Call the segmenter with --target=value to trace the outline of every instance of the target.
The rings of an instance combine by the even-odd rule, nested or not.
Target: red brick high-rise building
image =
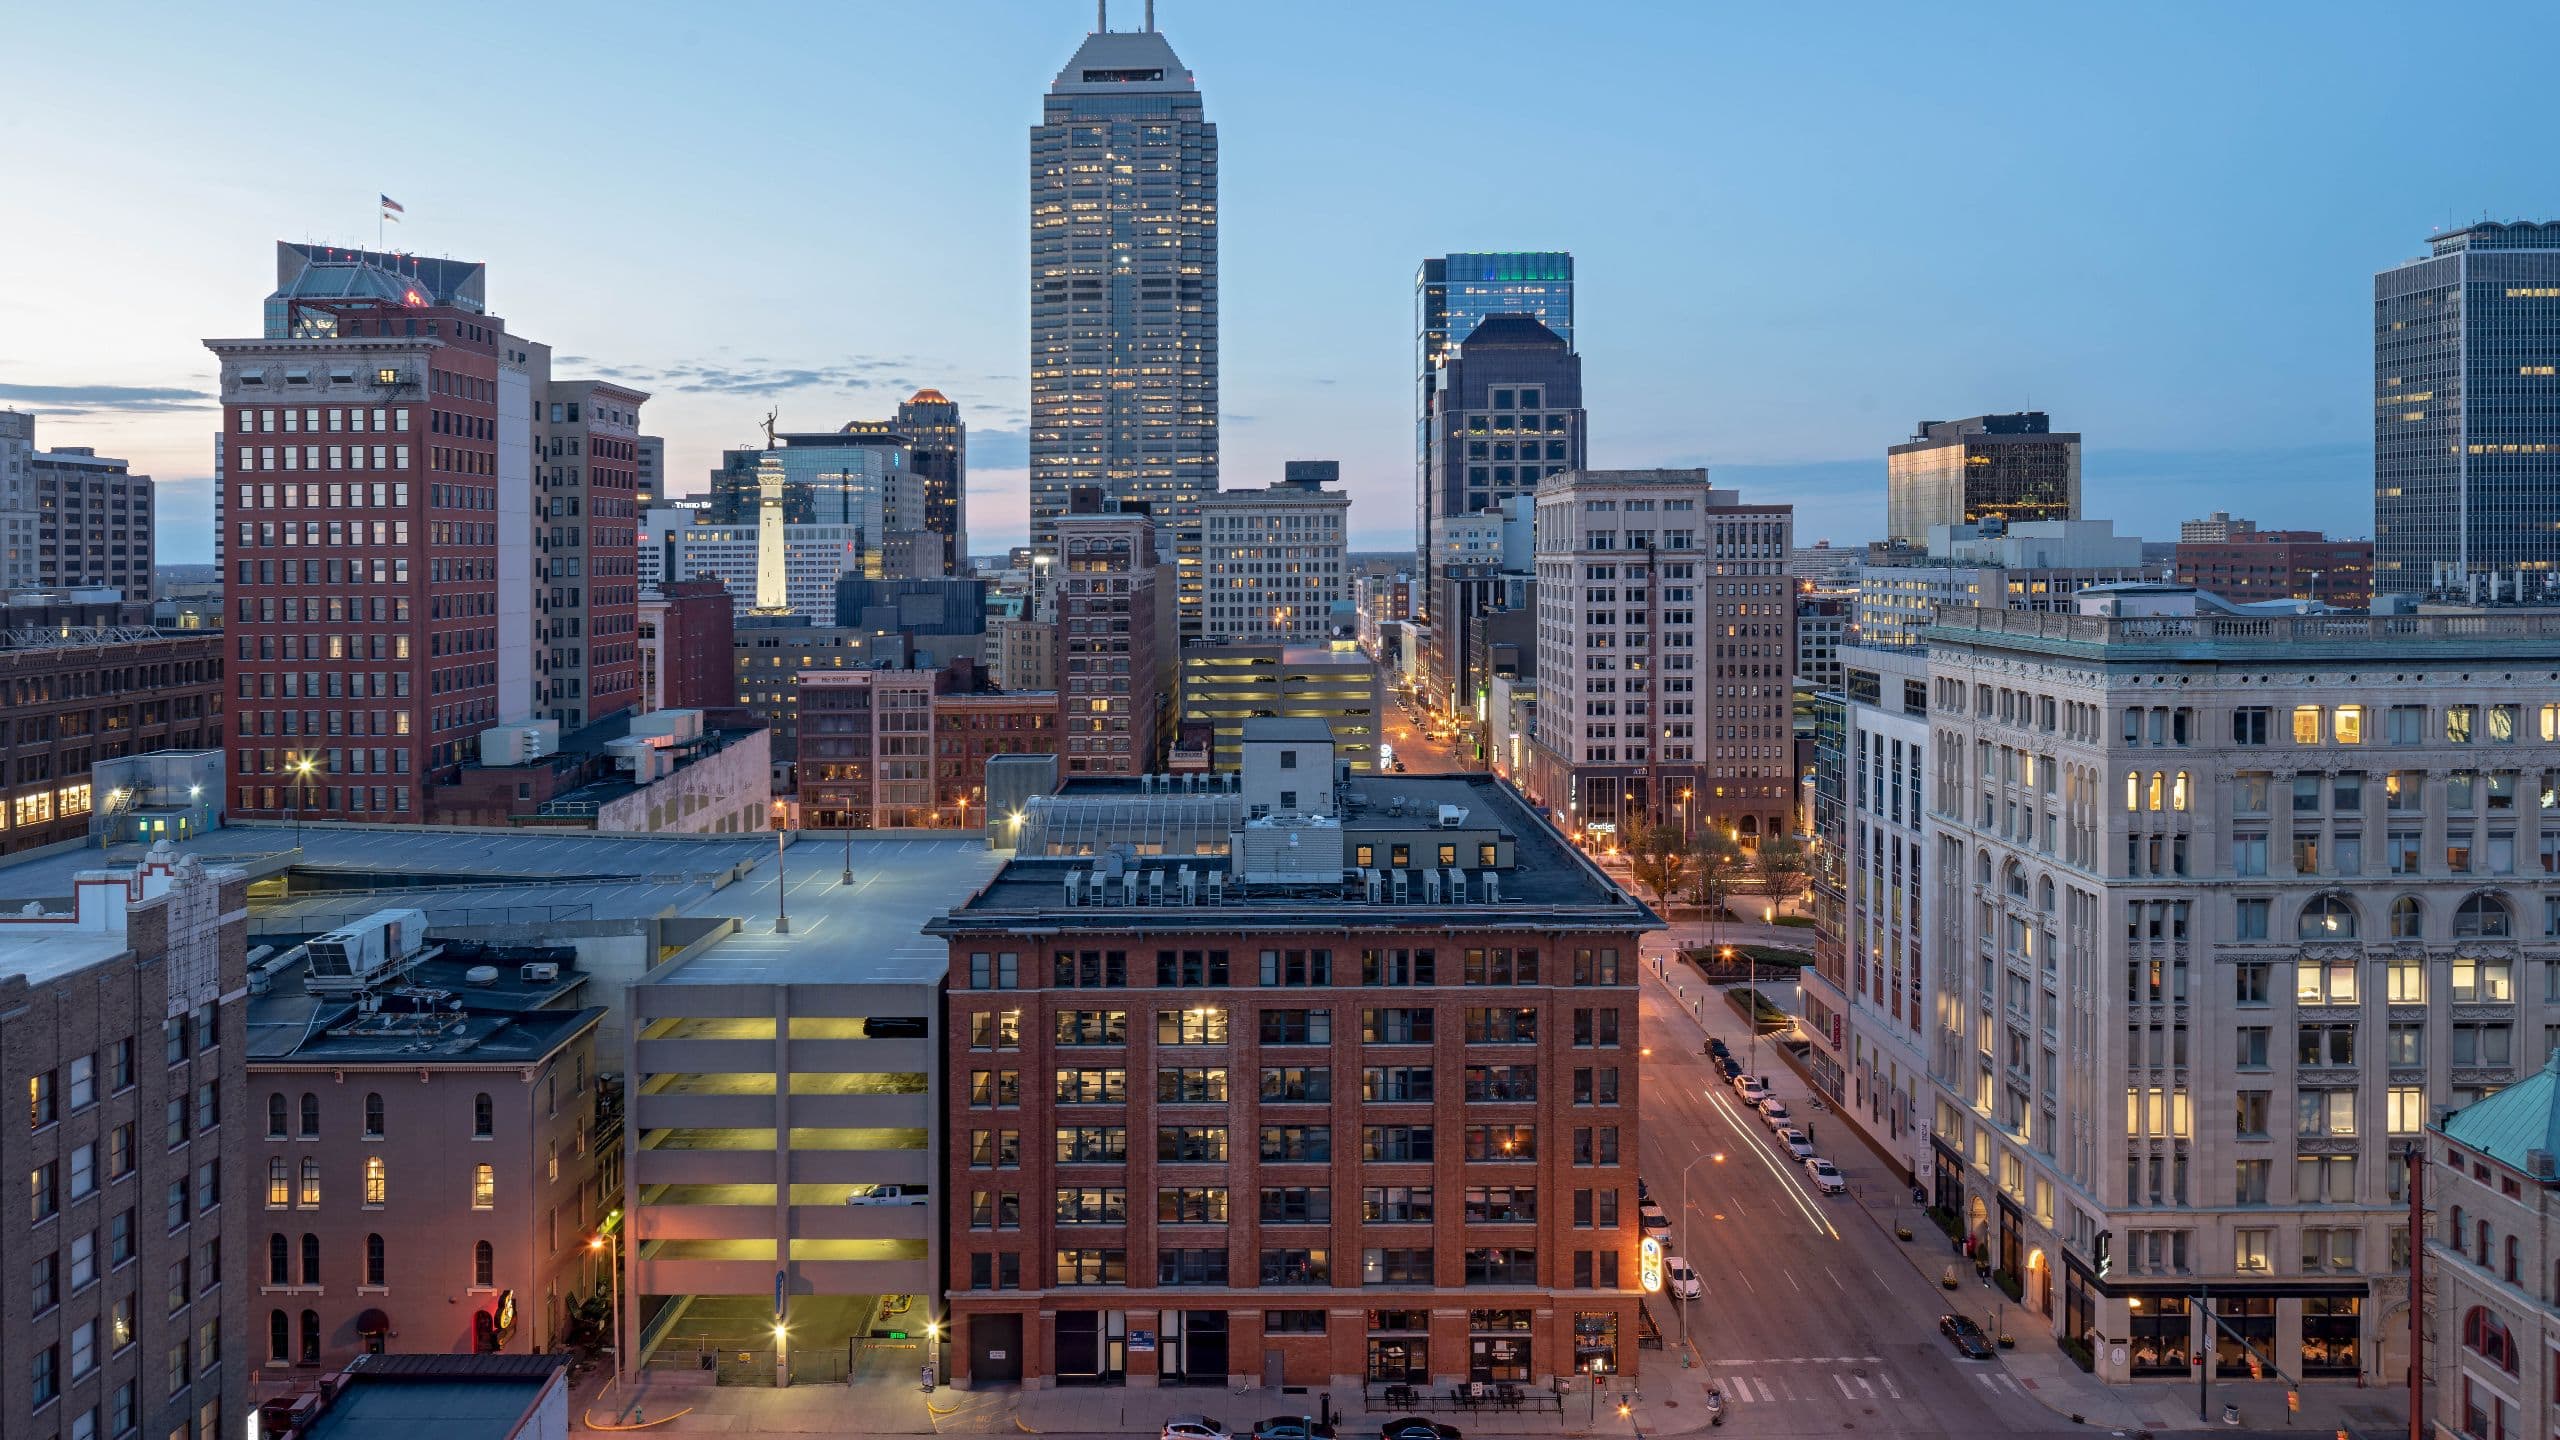
[[[719,579],[696,578],[668,582],[643,596],[638,609],[643,654],[641,709],[683,708],[726,709],[738,705],[735,661],[734,598]]]
[[[1063,576],[1057,596],[1058,689],[1065,774],[1144,774],[1155,770],[1160,722],[1168,696],[1159,669],[1158,568],[1155,526],[1144,508],[1121,509],[1094,487],[1079,487],[1071,498],[1069,512],[1052,518]]]
[[[503,323],[486,311],[483,267],[477,263],[280,243],[277,282],[256,338],[206,340],[221,364],[227,626],[231,813],[252,818],[397,818],[422,814],[419,789],[455,775],[486,727],[519,716],[502,695],[501,654],[531,640],[502,634],[501,549],[531,541],[501,524],[502,490],[523,481],[500,475],[501,435],[524,435],[532,420],[516,387],[501,388]]]

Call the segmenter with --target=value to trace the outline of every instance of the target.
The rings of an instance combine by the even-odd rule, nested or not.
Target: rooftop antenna
[[[1096,0],[1097,6],[1097,18],[1096,31],[1102,33],[1107,33],[1108,29],[1107,12],[1107,0]]]
[[[1154,17],[1154,0],[1145,0],[1144,13],[1144,30],[1149,33],[1153,33],[1156,28]]]

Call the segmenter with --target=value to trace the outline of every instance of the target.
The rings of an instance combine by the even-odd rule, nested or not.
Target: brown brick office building
[[[1356,793],[1333,794],[1328,744],[1265,742],[1248,733],[1241,820],[1222,854],[1143,855],[1117,872],[1094,858],[1016,858],[972,901],[927,929],[951,940],[946,1168],[952,1374],[979,1383],[1171,1384],[1512,1381],[1536,1385],[1604,1363],[1613,1374],[1637,1369],[1637,938],[1657,922],[1589,867],[1509,788],[1483,776],[1360,776]],[[1036,837],[1052,808],[1113,801],[1099,780],[1035,802],[1025,832]],[[1160,812],[1221,797],[1156,795],[1146,824],[1178,823]]]

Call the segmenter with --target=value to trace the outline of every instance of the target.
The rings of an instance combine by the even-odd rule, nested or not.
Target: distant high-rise
[[[1542,478],[1585,466],[1587,445],[1580,362],[1563,336],[1527,314],[1505,312],[1488,317],[1433,369],[1424,402],[1425,454],[1417,517],[1427,577],[1434,572],[1430,541],[1436,521],[1495,508],[1514,496],[1533,494]]]
[[[1217,139],[1192,76],[1151,23],[1134,33],[1096,29],[1053,81],[1030,140],[1030,511],[1034,545],[1050,548],[1073,487],[1100,487],[1116,500],[1145,503],[1178,561],[1181,632],[1198,634],[1201,598],[1199,497],[1218,490],[1218,362]]]
[[[923,389],[898,406],[893,427],[909,441],[914,471],[923,484],[924,528],[942,537],[940,574],[959,575],[969,570],[966,517],[966,428],[958,405],[936,389]]]
[[[1534,318],[1571,347],[1574,333],[1572,255],[1567,252],[1462,252],[1423,260],[1415,279],[1416,377],[1417,549],[1429,549],[1431,521],[1442,513],[1432,506],[1429,494],[1431,404],[1436,372],[1483,321],[1496,314],[1522,314]]]
[[[2560,384],[2553,337],[2560,332],[2560,222],[2484,222],[2433,237],[2431,255],[2377,273],[2374,288],[2374,590],[2379,594],[2421,593],[2466,572],[2520,578],[2537,594],[2560,566]]]
[[[1888,536],[1895,541],[1925,545],[1932,526],[2081,519],[2081,435],[2053,432],[2045,412],[2016,412],[1945,421],[1920,421],[1911,440],[1888,449]]]
[[[132,474],[126,461],[99,456],[89,446],[37,450],[33,440],[34,415],[0,411],[0,558],[0,589],[118,589],[129,602],[148,603],[154,598],[154,483],[150,477]]]

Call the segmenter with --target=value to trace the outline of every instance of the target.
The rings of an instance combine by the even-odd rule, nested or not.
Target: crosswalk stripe
[[[1879,1375],[1889,1398],[1900,1402],[1904,1397],[1889,1375]]]

